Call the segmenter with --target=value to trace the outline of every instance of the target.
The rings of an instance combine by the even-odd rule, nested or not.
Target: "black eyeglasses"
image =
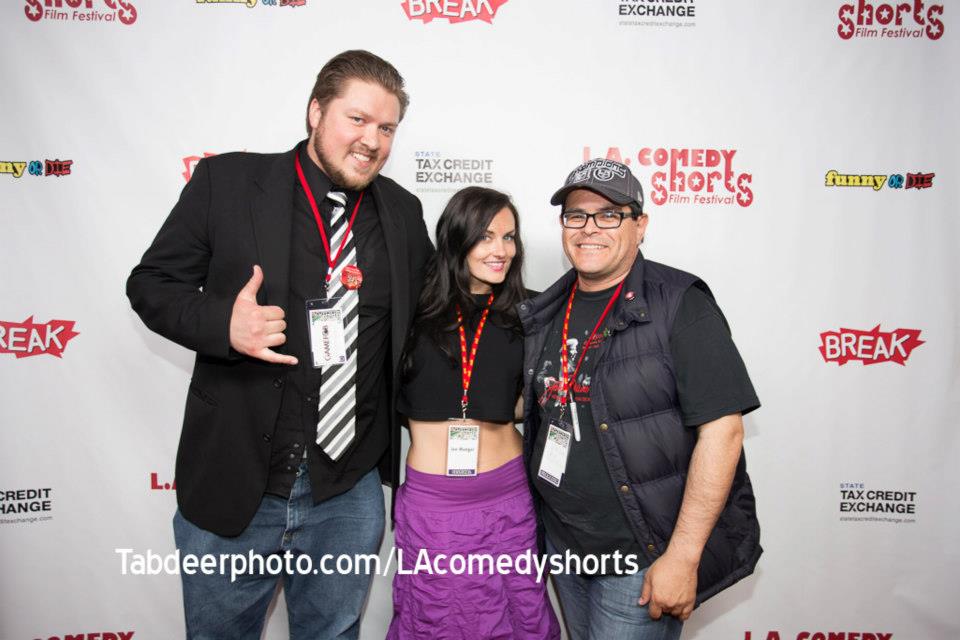
[[[620,227],[624,218],[627,217],[635,219],[638,216],[631,211],[626,212],[615,209],[604,209],[591,214],[584,211],[576,210],[565,211],[560,214],[560,220],[563,227],[576,229],[585,227],[589,219],[593,218],[595,224],[598,228],[611,229]]]

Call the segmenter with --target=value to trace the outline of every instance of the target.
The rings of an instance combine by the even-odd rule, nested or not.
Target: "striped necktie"
[[[338,460],[356,437],[356,387],[359,295],[357,289],[346,289],[341,280],[341,274],[345,266],[356,264],[356,244],[351,232],[327,284],[328,298],[339,298],[333,307],[341,311],[345,327],[345,341],[347,360],[345,364],[324,366],[321,372],[321,383],[319,397],[319,417],[316,442],[331,459]],[[330,225],[330,253],[335,256],[349,225],[346,214],[347,196],[341,192],[332,191],[325,197],[334,202]]]

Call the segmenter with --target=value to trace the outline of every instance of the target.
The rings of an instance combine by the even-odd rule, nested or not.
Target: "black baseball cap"
[[[578,189],[587,189],[598,193],[617,205],[637,204],[642,212],[644,200],[643,192],[641,184],[625,164],[612,160],[596,158],[577,166],[568,176],[563,187],[554,193],[550,201],[552,205],[562,205],[569,192]]]

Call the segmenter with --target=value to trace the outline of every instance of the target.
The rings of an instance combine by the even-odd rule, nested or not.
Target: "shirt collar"
[[[345,192],[348,202],[354,202],[358,196],[358,192],[335,185],[332,181],[309,156],[308,149],[309,139],[301,143],[299,147],[298,152],[306,181],[319,204],[326,196],[326,194],[333,190]]]

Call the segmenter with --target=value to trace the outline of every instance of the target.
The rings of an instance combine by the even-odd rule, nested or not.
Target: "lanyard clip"
[[[465,420],[467,419],[466,413],[467,411],[468,402],[465,396],[461,401],[462,418]]]

